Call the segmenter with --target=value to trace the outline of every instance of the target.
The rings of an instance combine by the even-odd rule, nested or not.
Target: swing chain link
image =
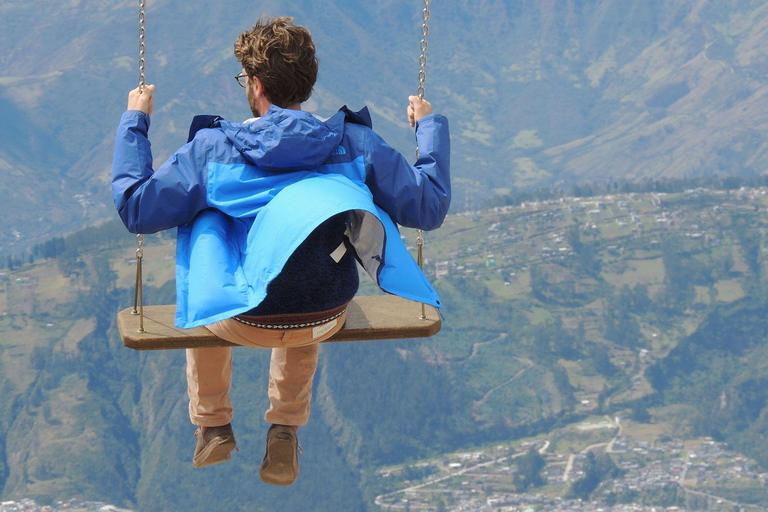
[[[417,263],[420,269],[423,271],[423,249],[424,243],[423,234],[423,230],[419,229],[417,232]],[[421,309],[420,320],[427,320],[426,311],[426,305],[422,302]]]
[[[138,332],[142,333],[146,331],[144,329],[143,306],[143,275],[142,268],[144,237],[142,234],[137,234],[136,240],[137,240],[136,260],[137,260],[135,285],[134,292],[134,307],[130,314],[139,316],[139,327]]]
[[[142,234],[137,234],[137,246],[136,255],[137,259],[142,259],[143,257],[143,247],[145,240],[144,235]]]
[[[421,249],[424,245],[423,231],[420,228],[417,233],[417,238],[416,242],[419,249]],[[419,251],[419,260],[418,262],[420,267],[422,266],[421,257],[421,251]]]
[[[422,18],[423,22],[421,28],[422,39],[420,44],[421,54],[419,60],[420,65],[418,94],[419,98],[423,100],[425,95],[426,72],[428,43],[427,37],[429,34],[429,20],[431,16],[430,8],[431,0],[424,0],[424,8],[422,12]],[[423,232],[420,228],[417,232],[417,261],[419,268],[423,270],[423,249],[424,243]],[[420,319],[425,321],[426,317],[426,306],[422,302]],[[420,151],[417,144],[416,151],[417,161],[420,157]]]
[[[432,0],[424,0],[424,8],[422,12],[422,16],[423,22],[421,28],[422,39],[420,44],[421,52],[419,61],[420,65],[418,95],[420,99],[423,99],[425,95],[425,90],[424,86],[426,79],[427,51],[429,46],[427,38],[429,34],[429,21],[431,16],[430,5]]]
[[[139,16],[139,89],[142,93],[145,85],[145,25],[146,15],[145,10],[146,4],[146,0],[139,0],[140,15]]]

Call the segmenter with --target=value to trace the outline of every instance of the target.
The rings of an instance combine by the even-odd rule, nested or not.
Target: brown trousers
[[[312,392],[312,382],[317,368],[319,343],[332,336],[341,329],[346,319],[346,310],[339,317],[319,325],[308,327],[280,330],[261,328],[244,324],[233,319],[227,319],[208,326],[209,330],[218,337],[238,345],[272,349],[268,393],[270,406],[265,415],[267,423],[287,425],[305,425],[308,419]],[[220,426],[231,422],[234,413],[228,393],[231,387],[232,361],[231,347],[187,349],[187,374],[190,418],[193,424],[203,426]]]

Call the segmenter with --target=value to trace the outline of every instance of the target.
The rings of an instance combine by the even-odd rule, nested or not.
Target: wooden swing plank
[[[431,336],[439,332],[441,325],[440,317],[436,309],[430,306],[426,307],[427,320],[420,319],[421,304],[391,295],[356,297],[348,306],[346,323],[338,333],[326,341],[330,342],[422,338]],[[190,348],[238,346],[214,336],[207,328],[182,329],[175,327],[175,305],[144,306],[144,333],[139,332],[139,316],[131,314],[131,307],[118,313],[117,324],[124,345],[135,350],[164,350]]]

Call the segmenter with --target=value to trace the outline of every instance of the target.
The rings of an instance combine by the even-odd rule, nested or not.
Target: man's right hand
[[[408,116],[411,126],[414,127],[416,123],[424,117],[432,113],[432,108],[431,103],[423,99],[419,98],[419,96],[409,96],[409,105],[407,109]]]
[[[144,86],[143,92],[140,92],[140,88],[137,88],[131,91],[128,96],[128,103],[127,110],[138,110],[143,112],[148,115],[151,115],[154,105],[154,100],[153,96],[155,88],[154,84]]]

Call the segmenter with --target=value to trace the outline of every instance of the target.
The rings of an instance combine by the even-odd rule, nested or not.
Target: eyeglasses
[[[246,88],[247,83],[246,79],[250,76],[243,73],[240,73],[234,77],[239,85],[244,88]]]

